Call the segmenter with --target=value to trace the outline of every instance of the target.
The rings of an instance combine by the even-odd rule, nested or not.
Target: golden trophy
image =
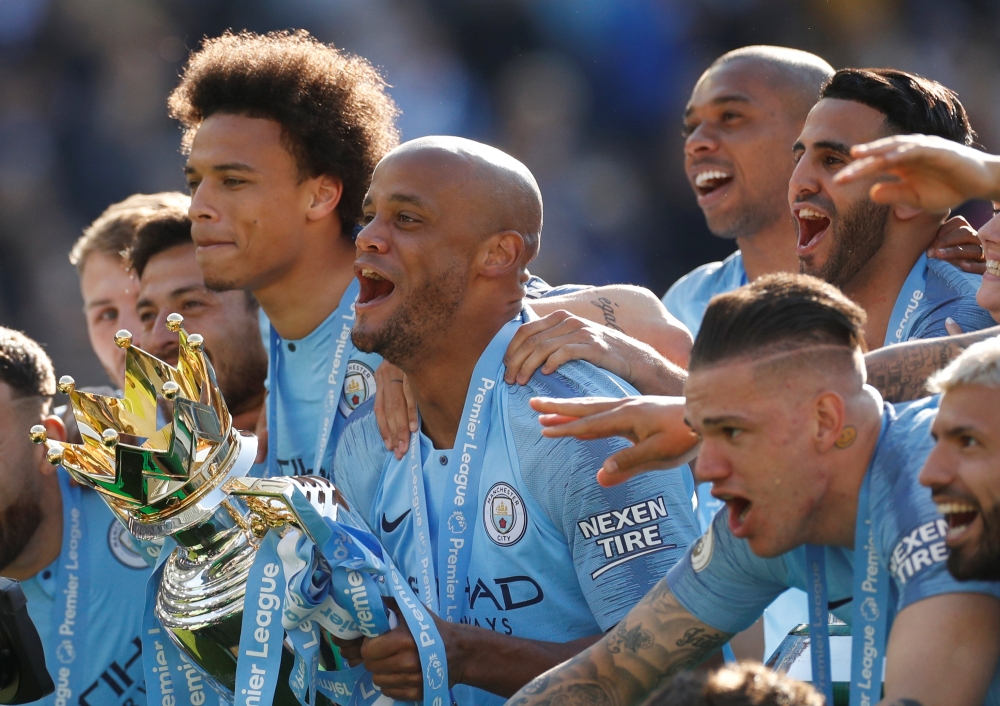
[[[332,482],[316,477],[254,479],[247,476],[256,457],[257,438],[235,429],[203,347],[203,337],[183,331],[181,316],[171,313],[167,325],[181,340],[176,368],[132,345],[130,332],[118,331],[115,342],[126,351],[126,377],[122,399],[78,391],[72,378],[60,377],[58,389],[69,396],[83,441],[80,445],[47,440],[44,427],[36,426],[30,432],[34,442],[47,444],[47,459],[54,465],[61,465],[76,481],[97,491],[139,543],[171,538],[177,545],[162,562],[162,578],[155,594],[154,615],[185,658],[198,665],[230,699],[234,691],[246,582],[261,539],[270,528],[293,527],[308,534],[303,511],[356,525]],[[286,637],[274,704],[298,704],[287,682],[294,659]],[[323,668],[333,668],[333,657],[324,634]]]

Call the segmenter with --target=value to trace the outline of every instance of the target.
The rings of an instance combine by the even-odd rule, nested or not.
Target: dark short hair
[[[707,308],[690,356],[690,370],[731,359],[771,350],[788,350],[813,345],[834,345],[864,351],[866,347],[862,329],[866,319],[865,312],[832,285],[809,275],[782,273],[762,277],[736,290],[714,297]]]
[[[187,151],[200,124],[214,114],[229,114],[273,120],[281,125],[283,139],[303,178],[327,175],[341,179],[344,189],[337,208],[344,236],[350,237],[361,216],[363,199],[377,162],[400,141],[394,122],[399,112],[386,90],[386,84],[376,70],[363,58],[352,56],[320,42],[303,30],[258,34],[243,32],[205,40],[201,48],[190,56],[180,83],[167,100],[171,113],[185,128],[184,146]]]
[[[822,706],[824,699],[812,685],[797,681],[757,663],[741,662],[737,664],[730,664],[711,672],[697,671],[678,674],[667,686],[652,695],[646,703],[647,706]]]
[[[34,397],[47,399],[55,394],[55,377],[53,365],[50,358],[39,344],[21,332],[5,327],[0,327],[0,381],[10,386],[14,398],[23,398]]]
[[[843,69],[836,72],[822,88],[821,98],[855,101],[877,110],[886,116],[886,125],[894,134],[917,134],[934,135],[966,145],[973,145],[977,136],[970,124],[966,111],[955,92],[935,81],[913,74],[893,69]]]
[[[137,226],[132,247],[128,250],[127,258],[129,267],[135,271],[137,276],[141,278],[146,266],[151,258],[158,254],[174,247],[193,243],[191,232],[191,223],[186,212],[165,209],[147,218]]]
[[[131,247],[137,226],[144,220],[161,209],[178,209],[186,213],[190,200],[188,196],[179,192],[163,192],[152,194],[135,194],[110,206],[88,226],[74,245],[69,255],[69,260],[82,275],[87,260],[92,253],[99,253],[112,256],[124,257],[127,250]]]

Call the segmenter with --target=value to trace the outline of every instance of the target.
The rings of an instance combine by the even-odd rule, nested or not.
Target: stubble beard
[[[959,581],[977,580],[986,581],[1000,581],[1000,505],[996,505],[987,512],[981,512],[983,527],[981,542],[974,548],[965,548],[951,551],[948,558],[948,571]]]
[[[776,223],[781,218],[781,214],[764,207],[759,200],[745,204],[727,218],[725,223],[713,223],[712,219],[706,218],[706,222],[710,232],[716,237],[729,240],[750,238]]]
[[[442,335],[448,329],[465,294],[467,273],[457,263],[453,263],[442,275],[429,281],[421,290],[409,293],[396,310],[379,329],[366,328],[363,315],[359,315],[352,332],[352,341],[359,350],[368,353],[377,353],[387,361],[405,370],[425,349],[425,343],[430,337]]]
[[[35,488],[28,484],[23,487],[17,499],[0,513],[0,573],[21,555],[41,525],[42,515]]]
[[[852,281],[884,244],[890,208],[865,199],[845,212],[842,218],[831,234],[833,238],[833,246],[826,263],[814,271],[810,271],[805,262],[801,261],[801,272],[815,276],[842,289]]]
[[[231,412],[240,413],[248,402],[261,397],[268,368],[267,355],[260,340],[259,328],[254,320],[240,340],[227,342],[225,354],[217,357],[212,361],[216,371],[219,387],[228,408]]]

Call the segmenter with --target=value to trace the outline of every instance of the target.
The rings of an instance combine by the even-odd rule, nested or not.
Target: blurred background
[[[133,193],[183,189],[178,127],[166,117],[165,101],[191,48],[228,28],[260,31],[304,27],[320,39],[368,58],[382,71],[400,108],[403,140],[429,134],[457,134],[491,143],[521,158],[538,178],[546,205],[542,254],[532,270],[554,284],[626,282],[645,285],[661,296],[672,282],[697,265],[729,255],[735,245],[710,236],[682,171],[681,113],[696,79],[718,54],[746,44],[778,44],[817,52],[835,66],[892,66],[931,77],[958,91],[985,148],[996,153],[1000,136],[1000,3],[995,0],[484,0],[0,0],[0,324],[18,328],[46,344],[60,374],[71,372],[81,384],[104,384],[104,377],[87,344],[77,278],[66,254],[82,229],[108,205]]]

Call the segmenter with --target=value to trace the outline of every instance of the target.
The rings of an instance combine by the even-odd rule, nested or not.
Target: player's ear
[[[47,415],[41,420],[41,424],[45,427],[47,438],[54,441],[66,442],[67,434],[65,425],[60,417],[53,415]],[[39,460],[38,469],[42,475],[53,475],[56,471],[56,467],[51,465],[45,458],[45,445],[41,443],[38,447],[39,453]]]
[[[524,251],[524,241],[521,235],[515,231],[501,231],[484,239],[483,247],[482,271],[485,276],[498,277],[503,276],[519,268]]]
[[[343,183],[340,179],[326,175],[322,175],[309,180],[311,186],[308,191],[309,203],[306,213],[307,220],[317,221],[329,216],[336,208],[342,196],[343,190]]]
[[[833,392],[828,391],[820,394],[814,399],[814,411],[815,430],[814,442],[818,453],[825,453],[834,448],[842,448],[843,441],[842,436],[845,430],[846,415],[844,401],[839,395]]]

